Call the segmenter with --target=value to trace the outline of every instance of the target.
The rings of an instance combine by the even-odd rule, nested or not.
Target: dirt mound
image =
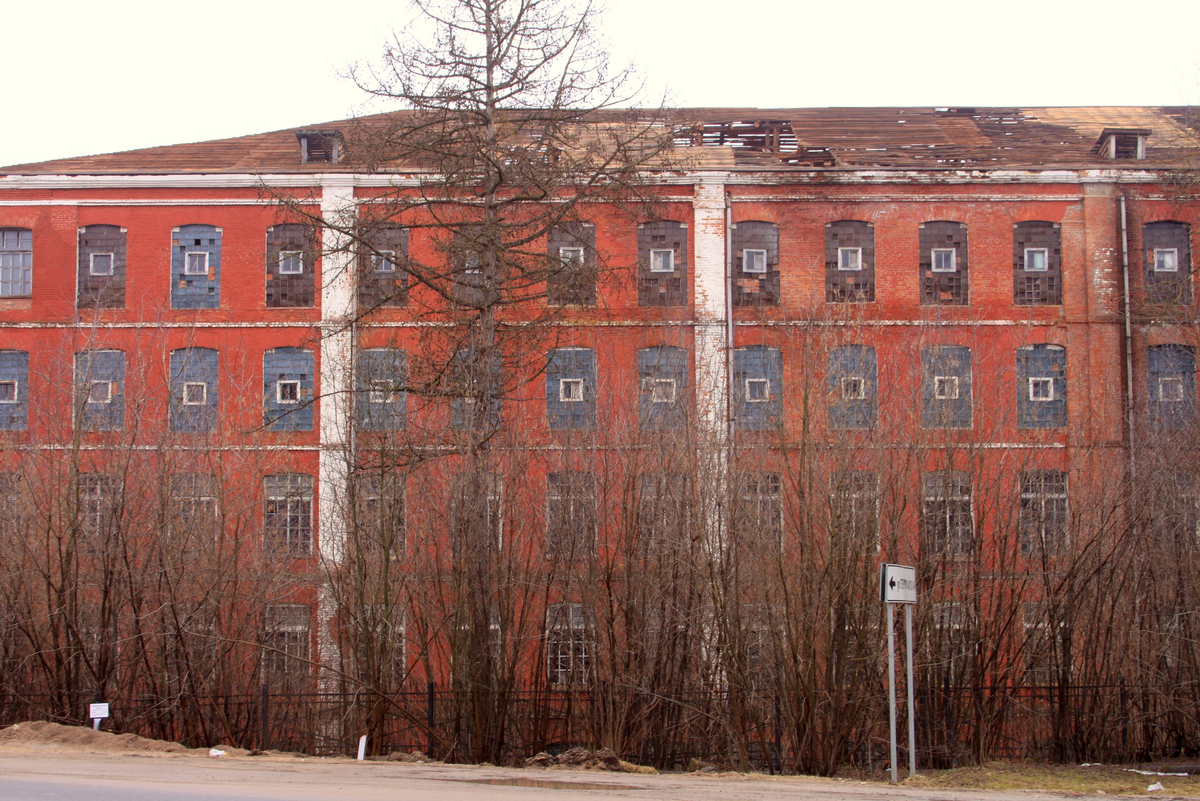
[[[624,769],[619,758],[611,749],[603,748],[593,752],[581,747],[572,748],[556,757],[544,752],[542,752],[525,760],[526,767],[537,767],[541,768],[562,767],[603,770],[622,772]]]
[[[0,729],[0,747],[10,745],[43,745],[56,746],[63,749],[105,753],[142,754],[152,753],[209,756],[209,748],[189,748],[179,743],[144,738],[133,734],[115,734],[110,732],[96,731],[88,727],[64,725],[45,721],[27,721]],[[244,750],[222,745],[217,747],[231,756],[247,754]]]

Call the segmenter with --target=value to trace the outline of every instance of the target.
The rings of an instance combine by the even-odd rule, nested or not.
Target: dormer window
[[[1105,128],[1097,142],[1096,151],[1103,157],[1109,159],[1129,159],[1140,160],[1146,158],[1146,139],[1153,132],[1149,129],[1129,129]]]
[[[337,163],[342,160],[344,148],[341,131],[302,131],[295,132],[301,148],[301,163]]]

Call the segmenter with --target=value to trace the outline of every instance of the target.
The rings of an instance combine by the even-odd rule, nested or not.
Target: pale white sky
[[[702,0],[607,0],[608,10],[600,23],[617,61],[634,60],[644,77],[651,103],[666,90],[676,106],[832,106],[1163,105],[1200,103],[1200,2],[1189,0],[996,0],[986,3],[967,0],[760,0],[753,2]],[[377,57],[391,28],[404,24],[405,0],[208,0],[204,3],[127,0],[50,2],[12,2],[5,8],[0,165],[255,133],[348,117],[364,99],[340,74],[351,62]]]

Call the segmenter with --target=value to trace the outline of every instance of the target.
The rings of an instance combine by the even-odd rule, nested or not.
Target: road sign
[[[880,575],[880,593],[881,601],[891,603],[915,604],[917,592],[916,576],[914,567],[894,564],[882,564]]]
[[[94,720],[106,718],[110,717],[109,703],[93,703],[89,705],[89,717]]]

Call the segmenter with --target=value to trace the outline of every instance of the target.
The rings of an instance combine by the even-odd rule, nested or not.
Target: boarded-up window
[[[967,225],[956,222],[937,221],[922,223],[919,229],[919,270],[921,279],[922,305],[965,305],[969,304],[968,253]]]
[[[638,410],[640,427],[645,430],[675,430],[683,425],[687,417],[687,351],[681,348],[669,346],[657,346],[638,350]]]
[[[864,221],[845,220],[825,224],[825,278],[827,302],[871,302],[875,300],[875,261],[873,224]]]
[[[940,346],[921,349],[922,380],[921,384],[922,426],[929,428],[971,428],[973,421],[972,392],[972,359],[970,349],[962,346]]]
[[[596,232],[595,226],[582,223],[569,223],[551,230],[547,238],[548,254],[547,299],[550,304],[589,306],[595,305],[597,297],[597,268],[595,242]]]
[[[309,431],[313,430],[314,370],[314,359],[311,351],[297,347],[281,347],[265,351],[264,356],[264,426],[271,431]]]
[[[845,345],[831,349],[828,359],[827,378],[829,397],[828,407],[830,423],[834,428],[857,429],[869,428],[875,425],[878,393],[877,368],[877,355],[874,347],[859,345]]]
[[[172,432],[199,433],[215,431],[218,423],[219,381],[219,354],[214,348],[181,348],[170,352],[170,389],[169,412]]]
[[[639,225],[638,238],[639,264],[638,269],[638,294],[640,306],[664,306],[685,305],[688,300],[687,267],[688,250],[687,245],[687,225],[674,221],[657,221]]]
[[[222,249],[222,229],[210,225],[192,224],[178,227],[172,231],[171,264],[171,307],[178,309],[215,309],[220,307],[220,292]]]
[[[298,224],[279,224],[268,229],[266,240],[266,307],[271,308],[293,308],[314,307],[315,289],[316,240],[314,230],[309,226]]]
[[[1160,221],[1146,224],[1143,228],[1144,275],[1147,302],[1191,304],[1191,255],[1189,226],[1183,222]]]
[[[15,350],[0,350],[0,430],[11,431],[25,431],[28,424],[29,374],[29,356],[27,352]]]
[[[359,355],[356,371],[357,389],[357,418],[360,429],[367,431],[392,431],[404,429],[406,421],[407,391],[407,355],[405,351],[392,348],[364,349]]]
[[[1066,349],[1058,345],[1039,344],[1016,349],[1018,427],[1030,429],[1045,428],[1061,428],[1067,424]]]
[[[733,288],[733,304],[738,307],[779,305],[780,299],[779,242],[779,227],[770,222],[744,221],[734,224],[731,234],[734,265]]]
[[[733,355],[733,399],[735,424],[737,428],[749,431],[771,429],[782,425],[783,370],[782,351],[761,345],[735,349]]]
[[[1166,344],[1147,347],[1148,407],[1151,422],[1168,429],[1177,428],[1191,424],[1195,417],[1196,390],[1195,385],[1195,355],[1193,347],[1175,344]]]
[[[407,304],[408,286],[408,273],[406,267],[408,258],[409,232],[407,228],[396,226],[382,226],[367,233],[364,237],[368,242],[359,247],[357,257],[359,282],[358,287],[358,304],[363,312],[379,307],[401,307]]]
[[[124,422],[125,354],[114,349],[78,352],[75,357],[75,378],[76,404],[80,429],[84,431],[121,431]]]
[[[1013,225],[1013,251],[1014,305],[1062,305],[1062,262],[1060,225],[1044,221],[1024,221]]]
[[[546,382],[546,404],[547,424],[551,430],[590,430],[596,426],[596,384],[597,380],[595,354],[594,350],[587,348],[558,348],[547,353]]]

